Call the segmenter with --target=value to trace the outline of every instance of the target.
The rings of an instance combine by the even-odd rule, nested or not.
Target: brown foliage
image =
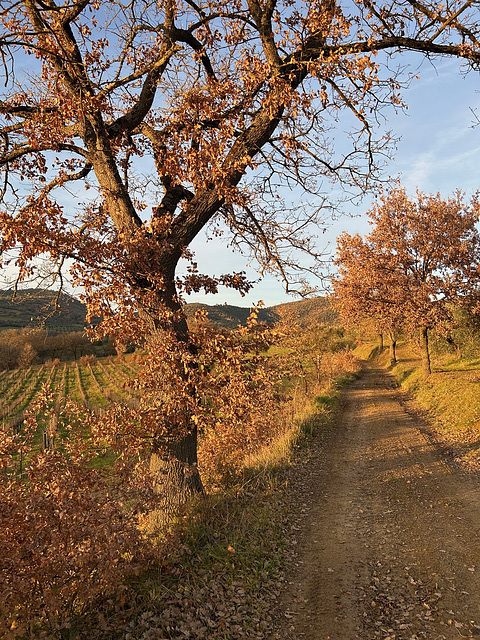
[[[284,373],[277,358],[266,355],[266,350],[280,337],[276,331],[254,323],[252,315],[248,326],[229,333],[213,331],[206,326],[196,336],[201,346],[200,366],[204,373],[200,376],[198,391],[201,399],[198,415],[201,439],[199,455],[200,466],[207,471],[210,481],[216,477],[235,474],[244,464],[247,456],[255,453],[272,441],[278,434],[279,417],[285,410],[284,403],[288,398],[281,392],[280,381]]]
[[[275,435],[275,415],[282,411],[283,396],[277,388],[283,372],[274,358],[267,357],[265,351],[280,337],[276,330],[256,323],[256,312],[252,313],[247,326],[230,332],[217,330],[202,320],[206,312],[198,311],[190,345],[184,345],[166,334],[151,336],[141,352],[137,353],[135,359],[140,374],[133,383],[142,400],[137,406],[127,408],[114,404],[92,423],[92,431],[97,439],[115,450],[126,463],[132,456],[147,459],[153,453],[169,458],[172,424],[177,437],[188,436],[192,422],[197,426],[201,443],[200,465],[212,482],[215,475],[233,474],[243,463],[245,456],[268,443]],[[197,465],[196,460],[190,464],[184,463],[182,474],[194,473]]]
[[[259,452],[292,425],[286,421],[288,396],[280,392],[289,386],[289,376],[300,371],[297,360],[309,360],[309,377],[314,379],[312,354],[321,348],[323,375],[329,377],[355,368],[350,354],[339,348],[343,341],[341,332],[325,328],[324,332],[312,331],[307,337],[299,332],[286,334],[286,327],[273,330],[256,323],[254,311],[247,326],[231,333],[216,331],[199,317],[192,337],[198,352],[178,351],[176,341],[170,342],[170,353],[158,352],[152,340],[147,351],[135,355],[141,376],[136,383],[143,401],[134,409],[115,403],[99,417],[69,402],[59,417],[53,394],[44,387],[20,433],[0,432],[0,616],[3,626],[0,633],[7,638],[57,637],[68,634],[69,625],[93,614],[108,609],[107,598],[119,604],[134,597],[128,589],[130,578],[155,562],[155,552],[144,530],[151,525],[150,513],[163,508],[166,496],[154,492],[159,484],[152,477],[148,462],[150,453],[162,445],[162,435],[168,436],[172,420],[188,429],[188,420],[195,419],[200,431],[200,463],[211,487],[241,471],[248,457]],[[179,379],[184,386],[186,372],[188,385],[193,385],[199,401],[194,403],[190,393],[179,396]],[[286,341],[287,349],[276,347],[277,355],[266,350],[279,341]],[[170,621],[180,614],[173,609],[158,617]],[[328,339],[337,352],[329,359],[326,344]],[[44,431],[48,434],[43,452],[38,444]],[[158,343],[165,350],[165,337]],[[176,369],[181,355],[183,366]]]
[[[426,363],[425,373],[429,373],[428,348],[428,330],[449,331],[455,325],[454,304],[474,306],[478,298],[478,287],[480,275],[480,236],[476,227],[480,213],[478,198],[473,198],[467,205],[460,191],[446,200],[438,195],[427,195],[418,191],[415,200],[408,198],[404,189],[398,188],[385,195],[367,214],[375,228],[363,240],[358,234],[352,237],[346,232],[339,238],[336,262],[339,274],[332,280],[336,305],[345,323],[351,326],[360,321],[368,319],[374,322],[380,332],[387,331],[393,334],[396,328],[402,327],[410,331],[421,330]]]
[[[320,365],[320,373],[331,385],[335,379],[347,375],[358,374],[359,366],[358,360],[350,350],[341,350],[336,352],[323,354]]]
[[[0,632],[4,638],[41,637],[47,628],[53,637],[68,627],[73,617],[80,617],[93,605],[114,594],[120,598],[130,576],[135,575],[152,556],[152,549],[138,527],[138,520],[131,505],[140,504],[140,496],[137,489],[124,483],[120,486],[115,476],[90,468],[88,463],[94,454],[85,442],[82,415],[74,405],[67,405],[63,420],[63,430],[67,430],[67,435],[57,439],[50,433],[49,443],[57,442],[56,449],[40,450],[36,443],[41,430],[51,428],[54,412],[52,396],[45,388],[34,405],[20,434],[9,434],[3,430],[0,436]],[[128,510],[123,503],[127,500],[131,503]]]
[[[91,354],[92,355],[85,355],[80,358],[79,363],[82,366],[87,366],[95,363],[96,359],[95,355]]]
[[[25,328],[23,329],[13,329],[0,332],[0,369],[23,368],[29,366],[38,359],[42,361],[51,358],[76,359],[91,352],[92,348],[91,342],[84,331],[60,333],[55,335],[50,335],[48,331],[40,328]]]
[[[52,627],[63,624],[63,606],[79,610],[102,590],[113,589],[129,554],[141,548],[137,530],[108,487],[118,478],[125,492],[132,481],[150,506],[156,502],[152,489],[163,479],[149,477],[148,455],[161,454],[171,464],[172,476],[185,493],[202,490],[197,470],[197,432],[200,427],[205,445],[205,464],[222,469],[237,462],[229,449],[233,441],[244,456],[257,439],[268,441],[269,414],[261,410],[276,399],[275,380],[263,372],[260,351],[269,339],[253,326],[249,335],[221,336],[189,335],[180,297],[193,291],[215,292],[221,284],[245,293],[250,286],[243,273],[201,275],[188,246],[208,224],[215,234],[228,227],[234,245],[250,252],[262,268],[303,285],[292,248],[318,258],[311,236],[322,218],[318,208],[278,206],[277,174],[317,194],[323,178],[364,188],[376,170],[375,155],[388,141],[374,141],[373,122],[381,105],[399,104],[399,77],[377,59],[378,51],[406,49],[432,55],[455,55],[472,64],[480,62],[478,14],[465,3],[388,1],[379,13],[368,0],[342,5],[332,2],[306,2],[293,9],[290,2],[187,2],[129,3],[76,0],[66,3],[19,0],[1,10],[0,62],[7,83],[0,105],[0,167],[2,171],[0,222],[2,266],[10,262],[13,250],[20,281],[37,274],[38,257],[48,256],[61,282],[63,266],[70,264],[74,284],[82,286],[91,319],[95,314],[103,319],[95,334],[113,336],[119,344],[135,343],[145,349],[140,386],[144,401],[135,409],[116,404],[103,415],[74,418],[82,427],[75,437],[72,422],[60,448],[39,453],[33,446],[33,430],[21,435],[3,434],[9,465],[21,449],[28,463],[19,480],[13,467],[0,477],[6,500],[15,516],[11,525],[2,509],[3,563],[11,556],[19,572],[19,583],[10,568],[3,601],[28,605],[50,617]],[[343,159],[327,132],[342,114],[358,123]],[[93,447],[118,455],[115,480],[84,465]],[[60,195],[75,189],[77,208],[64,209]],[[25,529],[31,538],[22,536],[21,512],[33,514]],[[190,261],[186,276],[176,274],[180,258]],[[74,358],[85,354],[82,345],[70,344]],[[215,446],[224,457],[220,465],[212,461]]]

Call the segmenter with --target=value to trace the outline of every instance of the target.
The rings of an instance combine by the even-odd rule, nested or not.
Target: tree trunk
[[[197,464],[197,427],[188,414],[182,419],[187,421],[187,430],[183,421],[182,425],[171,424],[167,434],[155,439],[150,459],[150,470],[153,474],[155,491],[162,495],[162,508],[165,513],[158,520],[163,522],[179,510],[191,496],[204,491]],[[174,333],[176,339],[188,349],[190,353],[196,355],[196,347],[191,344],[188,326],[177,296],[174,278],[166,276],[164,280],[165,289],[158,293],[158,317],[152,320],[152,332],[159,333],[165,331]],[[186,370],[184,378],[185,386],[178,391],[196,402],[195,386],[189,379],[189,372]],[[166,307],[172,315],[167,321],[163,320],[162,308]],[[185,370],[183,363],[171,363],[179,371]],[[152,309],[148,308],[148,316],[152,319]],[[197,365],[192,363],[190,372],[194,371]],[[141,301],[142,294],[140,290],[137,300]]]
[[[421,344],[422,366],[422,372],[424,377],[427,378],[431,373],[431,366],[429,349],[428,332],[428,327],[421,327]]]
[[[457,359],[461,359],[462,355],[462,353],[460,345],[456,343],[452,336],[447,336],[446,340],[449,345],[451,346],[455,349],[456,357]]]
[[[384,346],[384,338],[383,333],[379,333],[379,351],[382,352],[383,352]]]
[[[172,439],[162,444],[161,452],[153,451],[150,458],[150,470],[154,476],[154,487],[156,492],[162,495],[162,507],[167,517],[177,512],[191,496],[204,492],[197,465],[197,430],[193,426],[191,431],[185,436],[180,439]]]
[[[389,332],[390,341],[390,345],[389,349],[390,353],[390,364],[393,365],[397,363],[396,352],[396,346],[397,342],[393,332]]]

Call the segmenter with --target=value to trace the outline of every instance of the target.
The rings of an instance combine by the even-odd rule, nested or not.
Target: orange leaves
[[[219,333],[202,326],[196,338],[199,342],[199,357],[203,371],[209,373],[201,375],[198,381],[197,391],[202,399],[199,409],[201,441],[199,456],[200,465],[211,482],[217,475],[232,474],[243,465],[246,456],[259,450],[276,436],[277,414],[282,411],[282,397],[277,388],[282,373],[275,360],[265,355],[265,351],[276,338],[275,334],[257,324],[255,311],[251,314],[247,327],[228,333]]]
[[[12,436],[2,430],[0,434],[0,446],[2,470],[0,477],[0,630],[2,637],[24,637],[25,628],[56,634],[70,625],[72,615],[79,614],[107,595],[118,593],[124,588],[125,580],[152,558],[150,545],[138,529],[136,515],[122,506],[121,497],[129,495],[129,500],[135,500],[134,493],[124,486],[121,490],[117,479],[87,465],[90,455],[85,440],[85,427],[80,410],[71,405],[63,419],[62,434],[58,434],[56,447],[41,451],[36,444],[40,430],[48,423],[53,401],[45,387],[30,414],[22,433]]]
[[[368,214],[375,228],[365,239],[343,233],[339,240],[336,262],[339,269],[339,276],[333,279],[336,303],[345,322],[353,324],[360,318],[372,318],[385,330],[401,326],[411,329],[420,326],[441,328],[453,323],[451,303],[471,304],[477,295],[480,267],[480,237],[476,228],[479,212],[478,198],[474,197],[469,204],[465,203],[462,194],[458,192],[444,201],[439,194],[431,196],[418,191],[415,199],[410,199],[404,189],[398,188],[383,196]]]
[[[2,12],[0,19],[5,32],[2,49],[7,86],[0,108],[0,164],[8,173],[5,196],[7,210],[19,212],[26,203],[17,201],[16,179],[22,180],[33,198],[26,209],[40,238],[43,227],[35,222],[42,196],[52,196],[52,202],[73,183],[76,196],[83,184],[116,231],[102,234],[89,215],[83,217],[82,234],[72,235],[76,223],[68,216],[57,216],[58,224],[49,226],[48,245],[55,260],[68,256],[77,261],[76,282],[91,289],[105,276],[105,297],[110,303],[118,291],[112,272],[120,279],[121,266],[130,285],[146,278],[151,286],[159,286],[155,273],[173,268],[185,247],[216,216],[223,216],[238,245],[245,243],[264,268],[276,269],[285,279],[298,265],[295,255],[290,261],[290,247],[313,256],[306,223],[319,221],[313,213],[299,212],[294,234],[277,200],[276,174],[304,188],[306,193],[318,191],[317,177],[363,188],[376,172],[375,153],[384,151],[385,139],[376,144],[372,137],[377,111],[390,101],[399,106],[400,79],[374,59],[377,51],[403,48],[479,59],[476,45],[463,45],[465,24],[474,37],[479,26],[474,15],[449,15],[450,8],[429,0],[426,9],[407,7],[392,1],[378,9],[361,0],[350,6],[312,1],[296,2],[248,3],[217,0],[201,7],[175,0],[134,6],[127,13],[116,2],[100,4],[97,0],[47,7],[36,0],[21,0]],[[335,153],[342,145],[329,145],[328,131],[338,123],[342,111],[359,123],[342,158]],[[216,290],[215,280],[195,276],[184,282],[185,290]],[[37,254],[24,248],[21,276],[29,273],[26,263]],[[26,75],[23,71],[28,54],[39,58]],[[24,247],[33,236],[27,231],[15,237]],[[430,40],[440,34],[444,45]],[[247,290],[237,277],[234,286]],[[98,305],[106,316],[109,304]],[[117,250],[109,243],[118,241],[123,245]],[[422,21],[422,15],[429,15],[428,28]],[[151,224],[144,222],[150,208]]]

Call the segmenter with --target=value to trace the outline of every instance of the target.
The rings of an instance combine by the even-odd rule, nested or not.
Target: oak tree
[[[210,225],[211,234],[229,230],[232,244],[251,253],[263,270],[276,271],[285,282],[297,279],[297,260],[291,249],[301,249],[316,258],[310,225],[319,221],[317,208],[283,207],[277,184],[300,185],[306,194],[318,194],[324,182],[337,181],[363,190],[376,171],[376,153],[385,151],[388,138],[375,139],[375,123],[382,105],[400,105],[401,76],[394,70],[396,54],[403,49],[429,56],[457,56],[469,67],[480,61],[478,8],[473,0],[348,1],[236,0],[110,0],[19,0],[0,2],[0,48],[5,88],[0,104],[0,165],[3,171],[0,251],[5,255],[16,247],[18,276],[21,280],[34,274],[37,256],[46,255],[57,265],[60,280],[63,266],[70,263],[74,283],[82,287],[90,313],[104,318],[97,331],[163,350],[183,388],[186,410],[176,412],[168,434],[160,431],[151,443],[177,467],[177,479],[193,491],[202,489],[196,469],[195,382],[195,355],[182,309],[182,295],[197,290],[215,291],[221,283],[244,292],[250,287],[243,274],[201,275],[188,248],[200,231]],[[345,142],[335,144],[330,130],[340,136],[339,118],[344,114]],[[177,275],[180,258],[191,259],[186,277]]]
[[[367,241],[362,239],[359,233],[353,236],[344,232],[337,240],[337,255],[335,261],[338,268],[338,275],[332,279],[333,291],[332,301],[346,327],[356,327],[368,325],[381,335],[386,334],[390,337],[390,359],[393,364],[396,360],[396,334],[403,321],[403,314],[398,298],[392,295],[396,284],[396,274],[391,268],[388,255],[381,254]]]
[[[417,191],[415,199],[409,198],[403,188],[397,187],[389,193],[385,193],[367,214],[374,229],[366,236],[343,234],[339,238],[336,262],[339,271],[332,281],[337,306],[347,322],[368,318],[374,320],[378,326],[391,332],[401,327],[419,331],[422,355],[422,370],[427,377],[431,372],[428,336],[431,329],[447,332],[453,326],[455,305],[475,306],[478,298],[480,278],[480,235],[476,227],[480,214],[480,204],[476,195],[466,204],[462,193],[458,192],[445,200],[438,194],[430,195]]]

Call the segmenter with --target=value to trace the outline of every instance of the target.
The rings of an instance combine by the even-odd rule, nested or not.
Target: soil
[[[277,627],[271,638],[286,640],[399,640],[480,638],[480,482],[478,476],[465,474],[428,434],[421,418],[413,413],[388,373],[378,369],[369,369],[345,391],[336,423],[324,442],[318,444],[291,487],[291,563],[276,615]]]

